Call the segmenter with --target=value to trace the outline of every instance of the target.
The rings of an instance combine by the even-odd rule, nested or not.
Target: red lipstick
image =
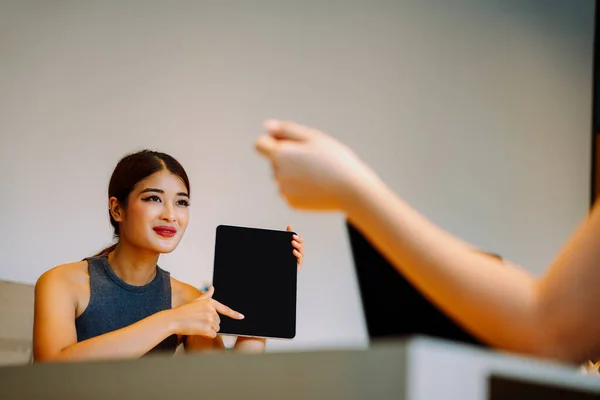
[[[174,236],[176,234],[177,230],[176,228],[168,226],[158,226],[153,228],[153,229],[158,235],[169,238]]]

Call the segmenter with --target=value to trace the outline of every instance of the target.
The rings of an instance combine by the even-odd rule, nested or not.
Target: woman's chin
[[[162,247],[156,249],[157,252],[161,254],[168,254],[172,252],[176,249],[177,246],[168,247],[164,246],[160,246]]]
[[[177,243],[151,243],[150,246],[147,246],[147,249],[160,254],[167,254],[173,252],[177,247]]]
[[[160,240],[153,243],[152,244],[153,250],[161,254],[167,254],[173,252],[177,247],[179,243],[179,240],[175,240],[172,239],[168,240]]]

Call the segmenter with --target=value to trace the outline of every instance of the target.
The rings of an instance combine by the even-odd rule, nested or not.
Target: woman
[[[473,252],[471,246],[437,227],[395,195],[375,173],[346,146],[322,132],[290,122],[268,121],[265,125],[267,134],[260,137],[256,143],[258,151],[270,160],[281,192],[291,206],[300,209],[341,211],[390,261],[393,266],[449,315],[480,339],[497,348],[575,363],[600,358],[600,324],[593,323],[600,308],[600,297],[596,293],[600,280],[600,209],[596,206],[541,279],[516,266],[503,264],[500,260]]]
[[[240,320],[244,316],[213,299],[214,287],[203,293],[194,287],[172,278],[169,273],[157,266],[159,254],[173,252],[187,228],[190,202],[190,185],[186,172],[176,160],[167,154],[145,150],[124,157],[114,169],[108,188],[110,222],[118,242],[95,256],[82,261],[58,266],[44,273],[35,285],[33,353],[36,362],[123,358],[136,358],[152,352],[164,352],[173,353],[180,343],[184,343],[187,350],[222,349],[224,345],[218,333],[220,314]],[[265,339],[238,337],[234,349],[248,352],[264,351]],[[299,271],[303,260],[303,237],[294,235],[293,245]]]

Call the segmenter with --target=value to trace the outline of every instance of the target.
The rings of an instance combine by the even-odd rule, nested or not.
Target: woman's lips
[[[159,227],[154,227],[153,230],[160,236],[169,238],[175,236],[176,232],[177,234],[177,229],[173,227],[167,226],[157,226]]]

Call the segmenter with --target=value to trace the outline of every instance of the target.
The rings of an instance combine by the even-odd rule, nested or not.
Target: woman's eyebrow
[[[156,188],[146,188],[139,193],[141,194],[151,192],[163,194],[165,193],[164,190]],[[189,198],[189,194],[185,192],[178,192],[177,195]]]

